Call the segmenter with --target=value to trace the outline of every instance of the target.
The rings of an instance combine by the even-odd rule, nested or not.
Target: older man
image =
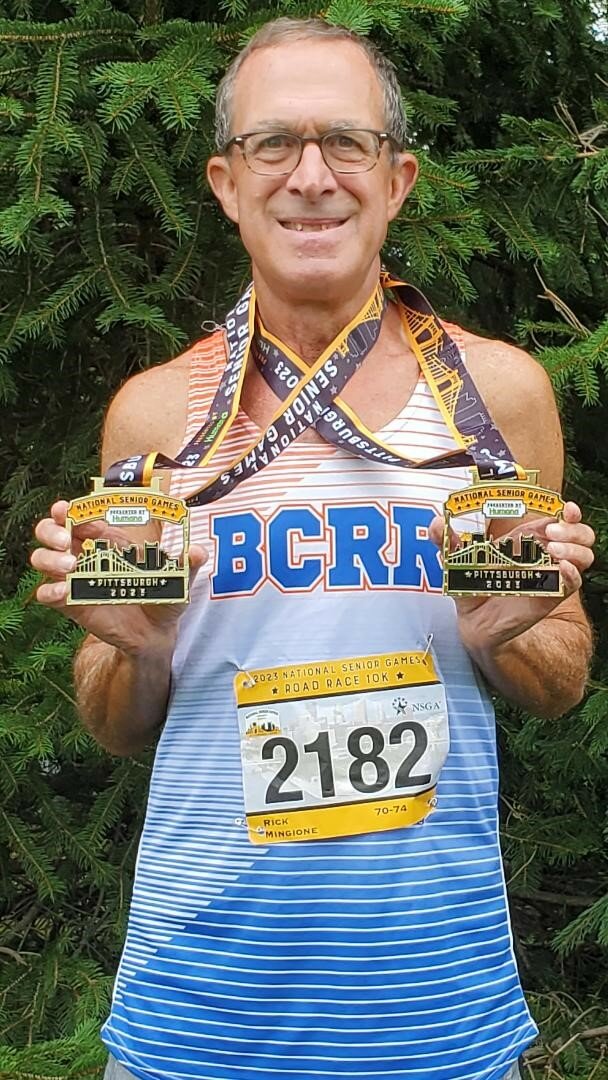
[[[590,651],[590,633],[579,599],[580,573],[590,565],[593,534],[570,502],[560,523],[543,522],[539,535],[561,568],[567,597],[478,597],[456,602],[441,593],[439,512],[446,497],[470,479],[457,416],[447,408],[436,371],[458,371],[479,409],[477,451],[492,430],[491,457],[538,468],[544,485],[558,488],[563,468],[560,427],[548,379],[535,361],[511,346],[454,330],[461,357],[416,290],[399,289],[387,304],[379,287],[380,245],[418,175],[416,159],[405,151],[399,90],[392,67],[365,40],[317,21],[280,20],[264,27],[234,61],[218,93],[218,153],[208,162],[208,181],[251,256],[254,287],[219,331],[173,361],[129,380],[109,408],[103,448],[104,469],[135,452],[175,453],[220,412],[223,389],[237,387],[238,411],[210,433],[213,452],[203,468],[173,474],[172,493],[191,495],[196,580],[186,613],[163,607],[77,607],[70,612],[89,632],[75,667],[83,719],[95,737],[112,752],[125,754],[144,746],[162,723],[137,871],[128,936],[104,1037],[112,1055],[106,1076],[115,1080],[252,1080],[262,1076],[436,1080],[499,1080],[518,1076],[516,1060],[536,1032],[517,981],[496,827],[497,773],[493,716],[485,683],[539,715],[555,716],[581,699]],[[54,580],[39,587],[39,601],[64,610],[66,573],[75,566],[61,502],[38,527],[34,564]],[[232,351],[235,325],[248,338],[243,371]],[[420,326],[438,349],[433,367],[421,346]],[[87,532],[74,532],[74,551]]]

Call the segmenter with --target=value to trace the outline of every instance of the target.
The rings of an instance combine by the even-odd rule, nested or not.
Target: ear
[[[208,183],[227,217],[238,224],[239,219],[237,190],[229,161],[224,155],[215,155],[209,159],[206,170]]]
[[[415,185],[419,171],[418,161],[414,155],[409,153],[400,153],[392,167],[392,172],[389,184],[388,213],[388,220],[392,221],[398,214],[406,198]]]

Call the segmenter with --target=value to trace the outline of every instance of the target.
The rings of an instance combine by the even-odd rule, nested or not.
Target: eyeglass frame
[[[352,175],[363,174],[372,170],[378,163],[383,147],[387,142],[392,144],[398,152],[402,149],[396,138],[388,132],[356,127],[330,129],[320,136],[314,137],[305,137],[286,130],[272,129],[248,132],[232,137],[226,144],[222,152],[225,156],[233,146],[237,146],[248,169],[256,175],[271,176],[285,176],[289,175],[298,168],[301,162],[306,143],[313,143],[318,146],[324,162],[331,171],[343,175]],[[359,170],[342,170],[336,169],[327,162],[323,149],[323,141],[330,136],[353,131],[359,131],[375,135],[379,141],[376,158],[368,168]],[[260,173],[251,167],[246,154],[244,144],[245,140],[255,135],[267,135],[265,134],[286,135],[299,141],[299,154],[297,162],[289,169],[284,172]]]

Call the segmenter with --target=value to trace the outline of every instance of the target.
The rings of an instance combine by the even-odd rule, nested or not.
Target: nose
[[[336,176],[327,165],[322,155],[320,147],[314,143],[308,143],[304,145],[301,159],[297,167],[288,177],[286,183],[287,189],[294,194],[298,194],[310,200],[315,200],[324,194],[336,191],[338,187]]]

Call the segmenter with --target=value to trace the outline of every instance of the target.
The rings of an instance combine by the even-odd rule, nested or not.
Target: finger
[[[554,519],[550,519],[546,517],[540,517],[530,518],[528,517],[519,524],[510,529],[506,535],[511,538],[515,539],[521,536],[532,536],[540,542],[545,541],[546,531],[550,524],[555,524]],[[495,542],[498,538],[493,537]],[[494,525],[497,519],[494,519]]]
[[[428,535],[430,540],[438,546],[441,546],[443,541],[443,535],[445,524],[444,518],[436,514],[432,519],[428,527]]]
[[[428,533],[429,539],[439,547],[443,548],[445,529],[445,519],[440,515],[436,515],[431,521],[428,527]],[[454,552],[460,545],[460,540],[456,532],[451,527],[449,531],[450,545],[450,550]]]
[[[51,583],[45,583],[39,586],[36,592],[36,598],[38,602],[48,607],[59,608],[64,608],[68,589],[66,582],[53,582]]]
[[[53,519],[58,525],[64,525],[67,516],[68,502],[65,500],[57,500],[52,506],[50,512]]]
[[[149,619],[157,625],[162,624],[168,625],[180,619],[187,607],[187,602],[171,605],[156,605],[144,608]],[[200,545],[195,544],[188,547],[188,559],[189,575],[187,596],[191,596],[192,590],[198,571],[208,561],[209,555],[207,549]]]
[[[579,506],[575,503],[571,501],[565,503],[563,514],[563,520],[568,523],[576,524],[582,520],[582,512]]]
[[[564,585],[564,589],[565,597],[570,596],[581,588],[582,584],[582,579],[579,571],[575,565],[565,560],[560,562],[560,571]]]
[[[94,539],[104,538],[118,546],[127,546],[134,541],[121,530],[108,526],[104,520],[92,520],[72,528],[71,535],[71,544],[74,550],[79,552],[83,541],[87,539]],[[35,536],[48,547],[58,547],[60,542],[63,548],[70,546],[70,534],[67,529],[62,529],[53,522],[49,523],[50,519],[46,519],[35,529]],[[52,542],[55,538],[59,538],[57,543]],[[64,543],[67,537],[68,543]],[[59,532],[55,531],[59,528]]]
[[[36,526],[34,532],[36,539],[47,548],[56,551],[69,551],[71,547],[79,553],[82,541],[88,538],[96,539],[102,536],[123,542],[123,537],[114,530],[107,528],[103,522],[90,522],[74,528],[71,535],[67,529],[58,524],[56,518],[44,518]]]
[[[72,536],[77,551],[79,551],[83,541],[87,539],[106,539],[118,548],[124,548],[135,544],[141,547],[145,541],[160,540],[160,528],[151,530],[143,536],[137,526],[128,531],[118,527],[110,526],[102,519],[94,519],[73,527]]]
[[[52,578],[59,579],[64,578],[66,574],[75,570],[76,566],[76,557],[69,553],[59,552],[40,547],[34,550],[30,557],[30,561],[33,568]]]
[[[86,539],[91,539],[106,538],[118,544],[122,543],[126,545],[130,542],[128,537],[119,529],[109,527],[103,519],[96,519],[72,527],[72,535],[79,541]]]
[[[70,536],[67,530],[60,525],[52,518],[45,518],[38,522],[35,528],[34,533],[36,539],[46,547],[52,549],[59,551],[65,551],[70,549]]]
[[[209,556],[207,549],[199,545],[191,545],[188,550],[189,574],[189,591],[191,590],[199,570],[205,565],[208,560]]]
[[[549,541],[554,541],[572,543],[591,548],[595,542],[595,534],[592,528],[586,524],[576,523],[570,524],[563,522],[552,522],[547,525],[545,530],[546,536]]]
[[[129,537],[119,529],[109,527],[102,518],[89,521],[80,525],[74,525],[72,529],[72,537],[78,541],[86,539],[108,538],[118,544],[122,543],[127,544],[131,542]],[[44,523],[51,521],[54,525],[62,527],[65,525],[69,503],[65,500],[58,500],[51,508],[51,519],[44,519]],[[53,543],[48,543],[46,539],[39,535],[37,527],[34,534],[47,546],[58,546]],[[63,528],[61,537],[69,536],[67,529]],[[61,547],[66,547],[70,544],[62,543]],[[58,534],[52,533],[53,537]],[[42,521],[39,525],[43,525]]]
[[[195,569],[196,571],[202,567],[209,560],[209,554],[206,548],[200,545],[191,545],[188,550],[188,558],[190,567]]]
[[[558,543],[552,541],[547,546],[547,553],[561,562],[565,560],[571,563],[580,571],[585,571],[591,566],[594,560],[594,555],[590,548],[585,546],[569,543]]]

